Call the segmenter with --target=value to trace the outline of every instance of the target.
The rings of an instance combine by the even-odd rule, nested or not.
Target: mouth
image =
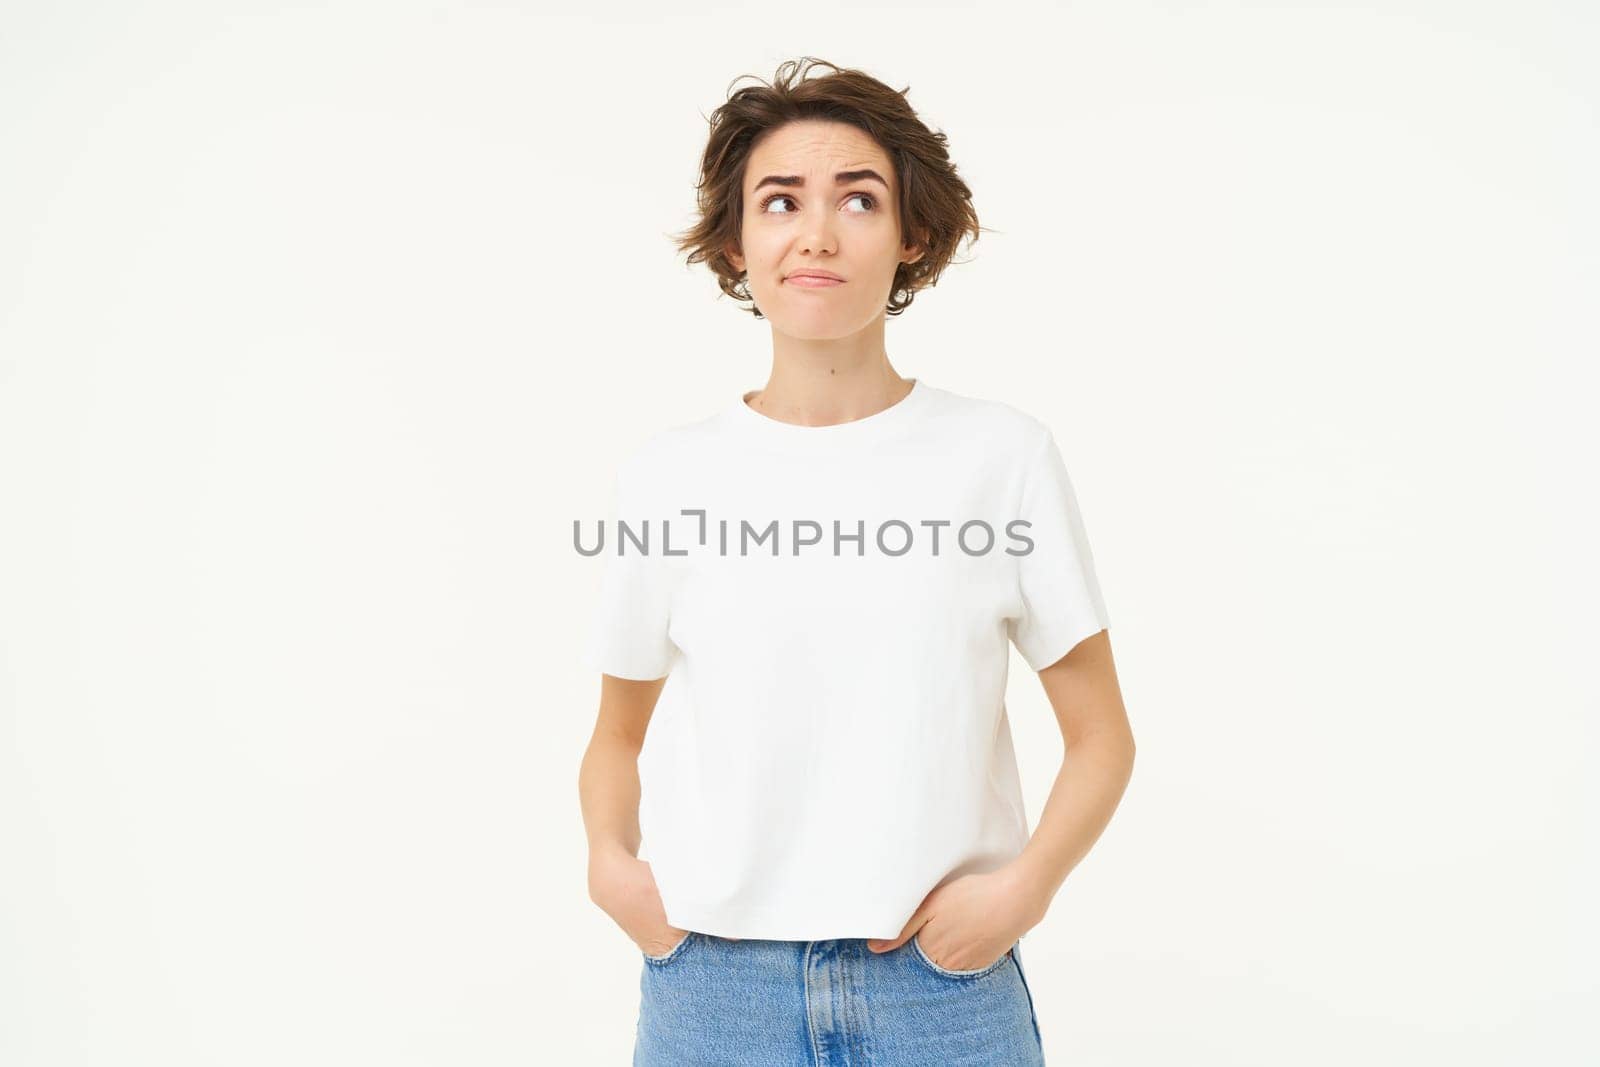
[[[844,279],[826,272],[797,272],[789,275],[784,279],[785,283],[804,288],[828,288],[844,284]]]

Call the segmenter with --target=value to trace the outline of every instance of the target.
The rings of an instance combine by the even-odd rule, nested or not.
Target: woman
[[[771,327],[773,358],[766,384],[700,421],[656,432],[623,463],[616,482],[616,548],[608,551],[590,658],[603,675],[598,721],[580,775],[591,897],[637,943],[644,957],[634,1064],[1010,1065],[1043,1063],[1042,1042],[1017,943],[1106,825],[1130,777],[1134,748],[1108,645],[1107,615],[1071,485],[1050,429],[1013,406],[958,395],[896,372],[885,353],[885,322],[936,281],[962,237],[979,233],[968,189],[948,159],[945,135],[929,131],[897,92],[865,74],[809,60],[783,64],[774,82],[737,90],[713,115],[699,192],[699,221],[680,244]],[[1003,698],[1011,643],[1037,673],[1061,723],[1068,757],[1030,840]]]

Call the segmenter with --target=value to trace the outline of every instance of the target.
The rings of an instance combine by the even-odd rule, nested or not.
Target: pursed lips
[[[807,288],[824,288],[836,286],[843,284],[843,278],[833,277],[797,272],[786,277],[785,283]]]

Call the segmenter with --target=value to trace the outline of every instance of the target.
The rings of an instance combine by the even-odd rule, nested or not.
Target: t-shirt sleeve
[[[600,592],[588,640],[587,661],[591,668],[613,676],[635,680],[653,680],[669,675],[677,650],[669,635],[674,570],[671,557],[663,556],[665,514],[651,514],[640,491],[640,479],[625,463],[614,480],[612,499],[613,520],[606,526]],[[622,535],[621,523],[626,523],[634,538]],[[648,547],[641,552],[639,540]]]
[[[1032,549],[1016,557],[1021,604],[1020,614],[1008,620],[1009,635],[1028,665],[1037,672],[1057,662],[1084,639],[1109,627],[1109,617],[1097,578],[1085,526],[1065,464],[1053,434],[1047,430],[1025,472],[1018,516],[1030,525],[1014,527],[1018,535],[1032,540]],[[1019,543],[1015,549],[1021,551],[1027,545]]]

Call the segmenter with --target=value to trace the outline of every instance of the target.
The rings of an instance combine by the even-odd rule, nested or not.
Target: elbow
[[[1097,759],[1109,764],[1121,765],[1126,773],[1130,773],[1136,758],[1136,743],[1130,728],[1125,727],[1103,727],[1086,730],[1065,739],[1067,751],[1094,751]]]

